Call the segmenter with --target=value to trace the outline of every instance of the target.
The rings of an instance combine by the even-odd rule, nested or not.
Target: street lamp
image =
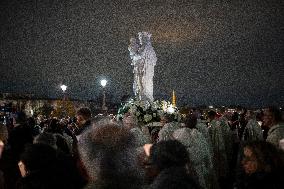
[[[65,90],[66,91],[67,90],[67,86],[63,84],[63,85],[60,86],[63,92],[63,100],[65,100],[66,96]]]
[[[63,84],[63,85],[60,86],[61,90],[62,88],[63,94],[62,104],[63,112],[63,116],[66,116],[67,113],[65,104],[66,96],[65,90],[66,91],[67,90],[67,86]]]
[[[64,94],[67,89],[67,86],[66,85],[62,85],[60,86],[63,92]]]
[[[104,79],[100,81],[101,85],[103,88],[103,98],[102,109],[105,113],[107,111],[106,100],[106,96],[105,87],[107,83],[107,80]]]

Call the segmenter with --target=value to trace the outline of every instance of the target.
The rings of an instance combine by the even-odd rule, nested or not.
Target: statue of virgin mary
[[[154,68],[156,64],[157,59],[156,54],[151,44],[151,34],[147,32],[140,32],[139,31],[138,36],[139,41],[137,42],[136,38],[131,38],[130,40],[130,44],[128,48],[132,62],[133,67],[134,79],[133,88],[136,99],[139,100],[153,102],[154,98],[153,97],[153,86]]]

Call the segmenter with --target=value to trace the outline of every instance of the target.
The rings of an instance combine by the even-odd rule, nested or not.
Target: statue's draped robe
[[[135,96],[137,100],[153,102],[154,98],[153,97],[153,86],[154,68],[156,64],[157,59],[156,54],[151,44],[150,40],[151,34],[150,34],[146,32],[143,32],[139,33],[140,43],[140,44],[135,43],[135,41],[130,44],[128,48],[132,62],[133,67],[134,79],[133,88]]]
[[[156,54],[150,42],[148,41],[145,45],[144,49],[141,53],[141,64],[142,62],[144,66],[143,67],[142,88],[142,96],[141,94],[142,100],[147,100],[152,102],[154,100],[153,97],[153,82],[154,72],[154,68],[156,64],[157,59]]]

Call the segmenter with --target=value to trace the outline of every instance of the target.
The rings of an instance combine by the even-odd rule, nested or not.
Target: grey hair
[[[142,176],[142,172],[138,169],[138,165],[137,152],[135,148],[135,140],[133,135],[126,129],[116,122],[112,121],[101,121],[94,123],[92,128],[83,133],[79,141],[78,147],[80,156],[82,160],[91,179],[98,181],[107,180],[118,183],[124,185],[122,182],[129,181],[130,178],[136,180]],[[120,180],[123,179],[124,181]]]

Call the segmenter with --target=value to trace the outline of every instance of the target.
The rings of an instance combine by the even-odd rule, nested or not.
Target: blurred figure
[[[54,133],[58,133],[63,134],[63,131],[60,126],[59,121],[57,118],[52,118],[49,122],[48,127],[44,130],[47,132]]]
[[[193,174],[190,167],[190,160],[187,152],[186,147],[179,142],[175,140],[169,140],[165,141],[161,141],[151,146],[150,145],[149,160],[152,170],[154,179],[152,183],[149,188],[152,189],[195,189],[200,188],[197,183]]]
[[[247,119],[245,119],[246,113],[247,113],[247,109],[246,108],[242,108],[240,113],[239,114],[239,130],[238,128],[239,132],[238,130],[239,139],[241,140],[243,135],[244,130],[247,124]]]
[[[173,122],[174,120],[173,116],[170,114],[164,113],[166,114],[161,115],[160,118],[160,127],[155,126],[153,127],[149,127],[150,134],[151,138],[151,142],[153,143],[157,143],[158,141],[170,139],[170,136],[172,132],[171,130],[177,125]],[[170,123],[172,124],[167,124]]]
[[[75,131],[75,134],[78,140],[79,140],[81,134],[88,129],[91,125],[91,116],[92,118],[91,110],[88,108],[84,107],[82,108],[81,108],[77,111],[76,116],[77,123],[77,127]]]
[[[79,150],[82,161],[85,166],[90,179],[87,188],[126,189],[135,189],[141,188],[143,183],[142,178],[143,178],[142,169],[139,168],[138,161],[138,151],[136,151],[134,136],[126,129],[114,122],[101,122],[99,123],[94,123],[93,127],[82,134],[82,136],[79,141]]]
[[[241,162],[244,173],[239,179],[236,185],[236,189],[268,189],[266,188],[275,189],[280,189],[284,188],[284,184],[283,182],[284,176],[283,172],[284,168],[283,152],[282,152],[271,144],[264,141],[253,141],[255,142],[250,142],[244,145],[243,152],[243,157]]]
[[[282,139],[284,139],[284,124],[282,120],[282,117],[281,112],[278,108],[274,107],[269,107],[264,111],[263,124],[265,126],[269,128],[268,135],[266,141],[271,143],[275,145],[277,147],[279,147],[279,141]]]
[[[224,139],[226,154],[229,165],[230,172],[233,170],[234,166],[234,160],[233,155],[234,157],[234,153],[235,143],[234,145],[235,140],[232,140],[233,136],[234,136],[234,132],[232,132],[229,125],[229,121],[227,117],[229,115],[226,115],[226,111],[225,107],[222,107],[220,110],[220,116],[218,119],[218,120],[220,123],[220,127],[221,127]],[[236,149],[236,153],[237,155],[237,151]],[[231,172],[230,174],[232,174]]]
[[[7,188],[15,188],[16,182],[20,177],[20,172],[19,172],[17,163],[18,163],[20,156],[20,154],[24,151],[25,147],[25,145],[30,144],[32,144],[33,140],[33,134],[32,130],[27,124],[27,118],[25,113],[23,112],[18,112],[15,116],[13,121],[14,127],[9,134],[8,142],[7,146],[9,146],[9,148],[5,148],[3,152],[0,164],[0,166],[4,174],[5,180],[5,182],[7,186]]]
[[[45,189],[50,188],[58,188],[60,179],[56,180],[59,175],[57,175],[56,166],[56,150],[49,145],[41,144],[32,144],[34,145],[27,146],[22,154],[18,163],[19,169],[22,177],[17,184],[16,188],[23,189],[36,189],[41,188]]]
[[[55,136],[52,133],[44,132],[40,134],[35,137],[33,141],[34,144],[43,144],[48,145],[54,148],[55,149],[57,149],[56,140]]]
[[[196,127],[198,131],[202,133],[202,134],[206,139],[206,140],[210,147],[210,150],[213,154],[212,149],[211,139],[210,137],[208,128],[206,124],[206,121],[201,119],[197,119],[197,122]]]
[[[7,144],[8,140],[8,130],[6,126],[7,125],[5,125],[1,123],[0,124],[0,140],[5,144]]]
[[[158,141],[167,140],[172,140],[173,138],[172,134],[173,134],[174,131],[180,128],[180,123],[176,122],[171,114],[166,114],[162,116],[160,122],[162,127],[159,132],[158,135]]]
[[[173,134],[173,139],[177,140],[183,144],[186,148],[188,152],[190,161],[191,161],[192,167],[197,174],[198,180],[200,185],[204,188],[216,188],[216,181],[214,172],[212,159],[212,155],[209,144],[207,143],[206,139],[201,132],[196,129],[197,121],[197,117],[193,114],[189,114],[185,119],[185,127],[176,130]]]
[[[25,144],[30,143],[28,144],[32,144],[33,138],[32,130],[27,124],[27,118],[25,113],[23,112],[18,112],[16,117],[14,120],[14,127],[10,134],[8,141],[9,144],[14,154],[15,152],[16,157],[19,158],[19,156],[22,152],[24,149]]]
[[[85,180],[84,179],[82,175],[81,177],[79,170],[76,166],[76,163],[74,159],[71,155],[71,153],[67,143],[65,139],[62,135],[55,133],[57,134],[47,133],[49,132],[44,132],[37,136],[34,140],[34,144],[40,144],[47,145],[51,147],[56,150],[56,168],[57,174],[61,176],[65,179],[63,183],[66,187],[71,184],[73,188],[80,188],[86,184]]]
[[[233,112],[230,120],[229,123],[231,134],[230,140],[232,144],[231,150],[231,154],[228,158],[229,166],[228,171],[229,169],[229,179],[228,177],[229,182],[226,183],[230,183],[230,188],[232,183],[233,185],[233,181],[235,177],[236,171],[236,166],[238,162],[238,156],[241,142],[240,138],[241,139],[240,133],[242,133],[240,123],[240,116],[238,112]],[[228,188],[223,186],[222,188]],[[244,123],[245,121],[241,122]]]
[[[220,185],[221,189],[223,184],[226,185],[226,178],[228,175],[229,170],[229,166],[228,159],[226,151],[224,133],[222,132],[223,130],[220,123],[216,118],[216,112],[212,110],[208,112],[209,126],[209,132],[211,140],[213,152],[213,162],[214,168],[216,171],[216,176],[221,186]]]
[[[245,141],[249,142],[250,141],[263,140],[263,134],[261,128],[261,127],[256,120],[256,116],[254,112],[252,110],[248,110],[246,114],[245,119],[247,120],[247,124],[244,130],[243,137],[242,135],[242,140]]]
[[[137,147],[141,147],[145,144],[149,143],[150,141],[150,135],[148,129],[149,128],[145,128],[148,133],[144,134],[145,132],[144,133],[140,127],[139,129],[138,122],[137,117],[130,113],[126,113],[123,118],[123,126],[131,132],[134,136],[136,141],[136,145]]]
[[[239,129],[240,125],[239,120],[239,114],[236,112],[235,111],[232,115],[230,122],[229,120],[229,125],[232,132],[233,136],[234,143],[238,143],[240,142],[239,138],[240,140]]]
[[[39,134],[40,134],[41,131],[39,126],[36,125],[36,121],[34,117],[29,117],[27,120],[27,124],[30,129],[31,127],[32,133],[32,135],[35,136]]]
[[[1,189],[5,189],[6,188],[5,183],[5,181],[3,173],[0,168],[0,187]],[[0,158],[1,160],[2,153],[4,149],[5,144],[4,143],[1,139],[0,137]]]
[[[65,154],[67,155],[71,155],[72,153],[72,147],[65,137],[63,135],[56,133],[57,134],[53,134],[56,140],[57,151],[58,150],[59,150]]]
[[[280,149],[284,151],[284,139],[282,139],[279,141],[279,145]]]

